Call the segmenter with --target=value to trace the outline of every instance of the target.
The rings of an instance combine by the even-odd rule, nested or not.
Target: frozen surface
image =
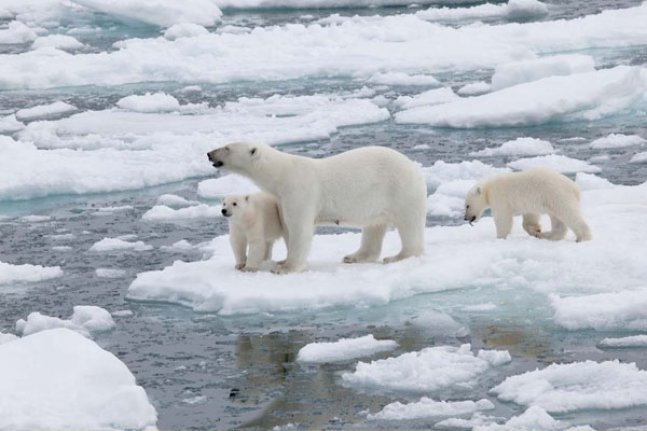
[[[42,332],[0,345],[0,379],[3,383],[0,389],[0,428],[16,430],[55,429],[77,429],[94,430],[117,429],[142,429],[155,425],[157,418],[156,410],[149,401],[144,389],[136,384],[134,376],[123,363],[112,354],[102,349],[92,341],[68,329],[55,329]]]
[[[408,109],[421,106],[441,105],[458,99],[458,97],[451,88],[447,87],[434,89],[412,96],[401,96],[396,99],[395,104],[404,109]]]
[[[469,388],[474,386],[478,377],[492,367],[498,366],[510,361],[510,355],[505,351],[491,351],[481,350],[476,354],[472,354],[470,344],[465,344],[459,347],[447,346],[429,347],[417,352],[408,352],[399,356],[370,362],[358,362],[355,371],[342,374],[343,383],[356,387],[375,388],[411,392],[429,392],[448,387]]]
[[[141,241],[130,241],[119,238],[104,238],[97,242],[90,247],[89,251],[98,252],[108,252],[128,250],[137,251],[144,251],[151,250],[153,247]]]
[[[634,335],[636,336],[631,336],[616,338],[605,338],[600,342],[600,346],[607,348],[620,348],[643,347],[647,347],[647,335]]]
[[[16,335],[8,333],[4,333],[0,332],[0,345],[19,339]]]
[[[296,361],[318,363],[345,361],[371,355],[375,353],[396,349],[398,345],[394,340],[376,340],[372,334],[363,337],[342,339],[334,342],[324,342],[310,343],[299,350]]]
[[[471,156],[480,157],[505,156],[526,156],[545,155],[554,153],[555,151],[551,143],[547,141],[539,139],[526,137],[522,137],[514,140],[503,143],[501,146],[493,148],[486,148],[486,149],[470,153]]]
[[[647,152],[642,152],[634,155],[630,160],[631,163],[646,163],[647,161]]]
[[[474,431],[544,431],[559,430],[564,428],[563,424],[556,420],[542,408],[538,406],[531,406],[522,415],[511,417],[504,425],[492,424],[474,427]]]
[[[402,72],[388,72],[386,73],[377,73],[369,78],[368,82],[375,84],[400,85],[403,86],[437,86],[441,84],[437,79],[430,75],[412,75]]]
[[[596,173],[601,172],[600,168],[585,161],[576,159],[561,155],[550,154],[550,155],[519,159],[508,163],[507,166],[516,170],[524,170],[537,167],[545,167],[553,169],[562,173]]]
[[[38,37],[32,44],[30,49],[53,48],[72,51],[84,48],[84,44],[79,41],[75,38],[71,36],[67,35],[46,35],[48,36]]]
[[[37,106],[20,110],[15,114],[18,121],[29,121],[46,118],[52,116],[76,111],[76,107],[62,101],[58,101],[51,104]]]
[[[62,270],[59,266],[51,267],[46,267],[39,265],[26,264],[16,265],[0,261],[0,285],[4,285],[12,283],[27,282],[37,282],[60,277],[64,274]]]
[[[647,140],[637,135],[612,134],[608,135],[608,136],[594,140],[591,144],[591,148],[598,149],[611,149],[645,145],[647,142]]]
[[[19,21],[11,21],[5,29],[0,29],[0,44],[18,44],[30,42],[37,38],[36,32],[31,28]]]
[[[537,125],[552,121],[595,120],[627,110],[636,105],[644,105],[646,101],[647,75],[641,67],[618,66],[612,69],[604,69],[592,72],[545,78],[509,87],[480,96],[462,99],[441,105],[417,107],[397,113],[395,117],[399,123],[422,123],[442,127],[465,128],[503,126]]]
[[[501,64],[496,67],[492,79],[492,89],[496,90],[552,76],[564,76],[578,73],[593,72],[595,68],[594,60],[591,56],[579,54],[573,54],[569,55],[559,55],[536,58],[537,59],[524,60]]]
[[[126,275],[126,271],[122,269],[112,268],[97,268],[95,271],[97,277],[104,278],[120,278]]]
[[[541,407],[549,412],[561,413],[582,410],[601,409],[605,410],[625,408],[647,404],[647,394],[644,389],[647,379],[647,371],[639,370],[634,363],[621,363],[617,360],[601,362],[586,361],[567,364],[552,364],[545,368],[510,377],[491,390],[502,400],[509,401],[524,405]]]
[[[16,322],[16,332],[24,336],[51,329],[58,328],[67,328],[83,335],[89,338],[91,333],[111,330],[116,326],[109,312],[101,307],[95,306],[83,306],[79,305],[74,307],[72,316],[68,319],[62,319],[55,317],[44,315],[38,312],[29,313],[26,320],[21,319]]]
[[[469,414],[481,411],[494,409],[495,407],[493,403],[486,399],[476,401],[436,401],[427,397],[422,397],[419,401],[406,404],[395,402],[387,405],[379,412],[372,415],[368,415],[369,419],[392,420],[400,420],[435,417],[440,416],[457,416]]]
[[[155,0],[72,0],[76,3],[94,10],[119,17],[136,20],[164,27],[169,27],[175,24],[188,22],[207,26],[211,26],[220,21],[222,13],[214,0],[185,0],[180,3],[170,2],[163,2]]]
[[[619,290],[614,292],[580,296],[562,297],[554,294],[551,298],[551,304],[554,310],[554,322],[570,330],[590,328],[598,330],[616,330],[620,329],[639,330],[647,330],[647,290],[643,287],[633,290]]]
[[[178,100],[174,97],[165,93],[147,93],[143,95],[133,95],[122,98],[117,103],[118,107],[129,111],[145,113],[166,112],[178,111],[180,107]]]
[[[178,209],[174,209],[165,205],[159,205],[152,208],[142,215],[142,219],[149,221],[165,221],[182,220],[204,218],[210,218],[221,217],[221,208],[204,204],[200,204]]]
[[[24,128],[24,124],[16,119],[16,117],[13,113],[12,115],[0,117],[0,133],[11,133],[19,131]]]
[[[416,14],[420,18],[431,21],[456,21],[477,20],[498,17],[507,17],[513,20],[524,19],[526,20],[543,16],[548,14],[547,5],[537,0],[510,0],[504,4],[497,4],[487,3],[475,6],[464,8],[447,7],[437,8],[431,8]]]

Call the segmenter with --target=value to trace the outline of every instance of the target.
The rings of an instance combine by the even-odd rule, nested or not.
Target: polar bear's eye
[[[237,206],[237,203],[235,202],[234,201],[233,206]]]
[[[466,205],[466,209],[469,209],[469,205]]]

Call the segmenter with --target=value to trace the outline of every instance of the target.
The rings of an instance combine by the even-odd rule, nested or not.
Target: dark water
[[[296,352],[308,342],[369,334],[399,342],[397,351],[374,356],[379,358],[436,345],[471,343],[474,348],[508,349],[513,357],[512,363],[485,374],[474,391],[443,391],[426,395],[447,400],[487,398],[497,406],[492,415],[508,418],[525,410],[517,405],[499,402],[486,391],[508,376],[556,362],[615,359],[637,363],[641,369],[647,369],[647,358],[640,349],[601,350],[595,347],[601,337],[613,335],[589,331],[567,332],[554,326],[546,298],[527,291],[526,305],[493,314],[459,311],[476,293],[471,289],[422,295],[366,310],[352,307],[302,312],[225,317],[212,313],[200,313],[175,305],[131,302],[125,299],[127,288],[138,272],[164,268],[179,259],[189,261],[202,259],[200,251],[165,251],[161,248],[184,238],[194,245],[227,232],[223,219],[165,223],[144,222],[140,219],[162,193],[172,193],[195,200],[198,179],[158,187],[121,193],[55,197],[19,202],[0,202],[0,214],[10,218],[0,221],[0,261],[16,264],[28,263],[62,267],[65,276],[37,284],[0,286],[0,332],[12,332],[16,320],[34,311],[67,318],[76,304],[98,305],[111,311],[132,310],[133,316],[116,318],[116,330],[96,336],[96,341],[127,364],[159,412],[159,429],[267,429],[293,423],[300,429],[430,429],[439,419],[396,422],[365,422],[359,413],[368,409],[373,413],[394,400],[416,401],[421,394],[370,393],[343,387],[339,374],[353,367],[354,362],[305,366],[295,363]],[[587,141],[616,132],[647,136],[644,118],[624,114],[593,123],[557,123],[534,127],[466,130],[432,129],[425,126],[402,126],[389,121],[372,125],[345,128],[329,140],[288,145],[285,150],[319,156],[371,144],[393,146],[427,167],[437,160],[455,162],[469,158],[467,153],[525,135],[552,141],[561,154],[586,160],[595,154],[588,146],[561,138],[584,137]],[[168,91],[182,102],[208,102],[212,107],[242,96],[266,97],[275,93],[296,95],[354,90],[363,85],[352,81],[319,79],[268,83],[246,83],[215,86],[203,85],[199,96],[174,93],[184,85],[172,83],[143,84],[115,87],[81,87],[46,90],[0,92],[0,110],[7,112],[56,100],[66,100],[81,109],[104,109],[134,91]],[[83,18],[103,28],[100,33],[78,38],[96,50],[105,50],[126,34],[132,37],[150,37],[160,30],[143,25],[119,22],[101,15]],[[647,427],[647,416],[642,409],[556,415],[558,420],[591,424],[597,429],[636,426]],[[596,164],[603,169],[603,176],[615,183],[635,184],[647,181],[647,164],[628,164],[632,149],[609,150],[610,159]],[[270,11],[227,13],[225,23],[240,25],[278,24],[311,20],[329,15],[331,11]],[[548,19],[579,16],[608,8],[628,7],[640,1],[552,1]],[[87,249],[101,238],[132,234],[156,248],[142,252],[91,253]],[[445,312],[469,330],[469,335],[449,333],[441,327],[415,325],[414,319],[430,310]],[[640,48],[596,53],[610,64],[646,64],[647,56]],[[483,71],[452,77],[454,87],[488,76],[492,71]],[[95,268],[124,268],[126,276],[114,279],[96,277]],[[345,15],[359,13],[400,14],[405,8],[333,11]],[[25,223],[18,218],[27,214],[50,215],[49,222]],[[133,206],[132,210],[96,215],[99,207]],[[428,225],[461,223],[459,219],[428,219]],[[510,161],[504,158],[482,159],[485,163],[500,166]],[[72,233],[74,239],[56,241],[50,235]],[[404,95],[415,90],[395,87],[391,91]],[[71,246],[70,251],[55,251],[53,246]],[[414,149],[419,144],[430,144],[429,150]],[[79,27],[78,20],[63,24]],[[22,47],[10,48],[19,53]]]

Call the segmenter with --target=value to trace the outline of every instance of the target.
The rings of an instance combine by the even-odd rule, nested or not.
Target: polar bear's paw
[[[241,271],[246,272],[257,272],[259,268],[246,266],[242,268]]]
[[[529,235],[538,238],[542,238],[542,233],[541,226],[538,224],[532,224],[534,225],[524,226],[525,229]]]
[[[355,254],[348,255],[343,258],[343,263],[351,264],[354,263],[361,263],[374,262],[378,259],[377,258],[376,256],[368,256],[363,254],[353,253]]]
[[[246,266],[245,265],[244,263],[238,263],[240,264],[236,264],[235,267],[236,270],[244,270],[242,269]]]

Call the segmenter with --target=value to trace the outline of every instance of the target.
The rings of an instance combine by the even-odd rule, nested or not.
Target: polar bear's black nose
[[[226,209],[222,209],[221,212],[223,216],[228,217],[229,215]]]
[[[209,160],[210,160],[211,162],[212,158],[211,152],[209,152],[207,153],[208,159]]]

